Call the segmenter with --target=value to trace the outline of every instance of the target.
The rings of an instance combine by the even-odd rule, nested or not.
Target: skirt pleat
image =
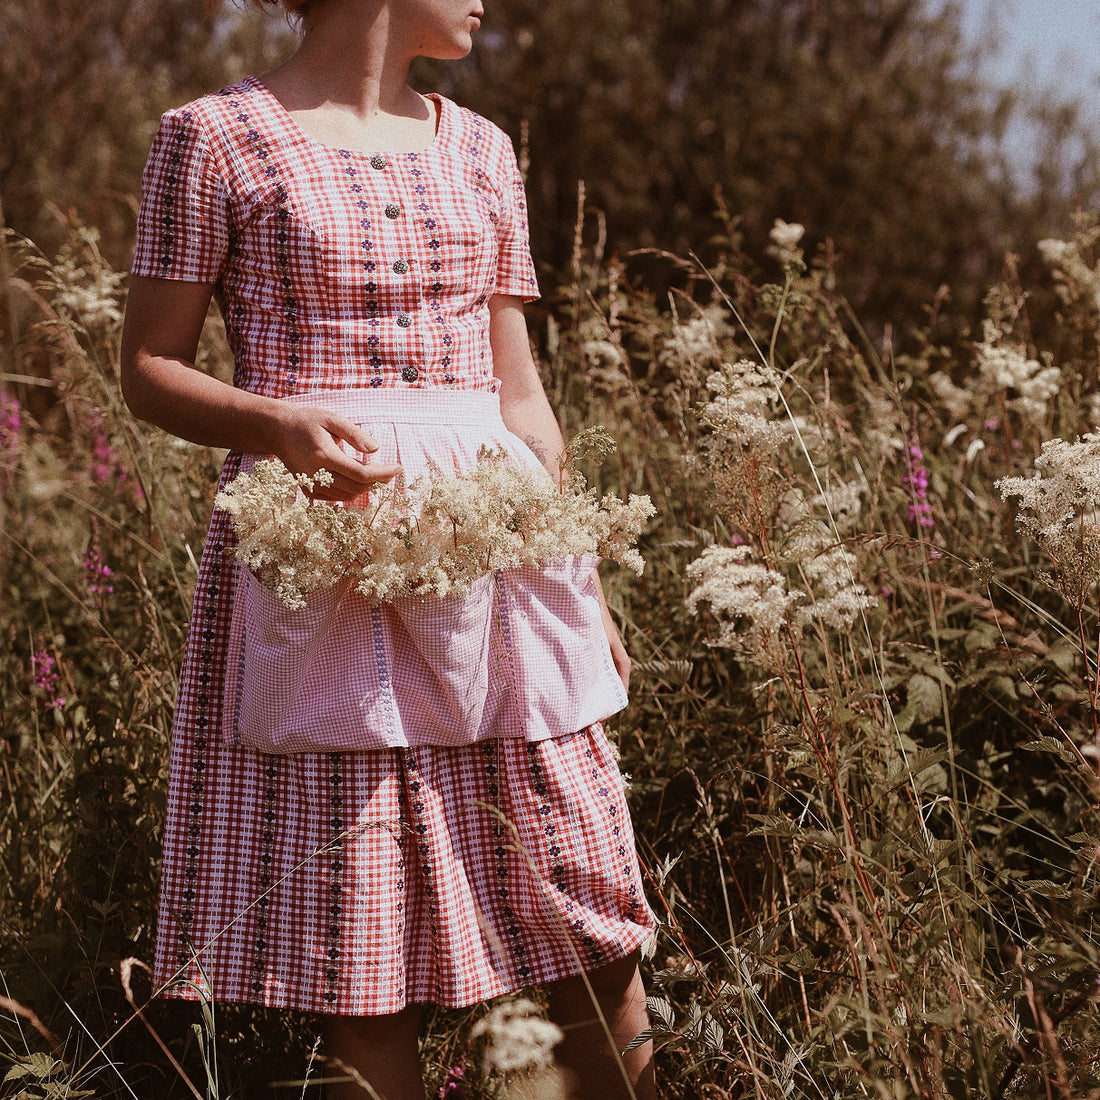
[[[535,742],[498,738],[455,748],[431,746],[355,753],[266,755],[221,745],[205,770],[204,803],[222,810],[208,815],[199,834],[175,825],[188,815],[170,815],[156,975],[169,996],[235,1001],[347,1015],[394,1013],[415,1002],[460,1007],[512,990],[577,974],[620,959],[639,947],[656,924],[646,904],[618,767],[601,727],[595,726],[572,735]]]

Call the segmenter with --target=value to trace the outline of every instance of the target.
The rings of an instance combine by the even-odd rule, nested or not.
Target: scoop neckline
[[[301,143],[344,157],[354,157],[368,159],[381,155],[390,158],[414,158],[432,152],[441,142],[447,122],[447,112],[445,108],[445,97],[436,92],[420,93],[436,105],[437,114],[435,131],[432,141],[421,149],[404,151],[381,148],[366,150],[350,149],[326,143],[308,133],[293,117],[288,109],[260,77],[251,74],[245,81],[258,91],[273,105],[285,127],[293,133]]]

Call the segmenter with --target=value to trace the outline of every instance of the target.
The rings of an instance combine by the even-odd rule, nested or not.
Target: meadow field
[[[567,436],[603,424],[619,449],[588,477],[602,489],[649,494],[657,510],[641,540],[645,574],[607,567],[604,584],[634,659],[631,707],[613,722],[659,933],[645,962],[663,1095],[672,1099],[1099,1097],[1100,578],[1100,225],[1085,217],[1040,247],[1046,270],[1025,286],[1010,259],[975,317],[956,311],[946,287],[917,328],[865,330],[838,291],[828,252],[803,254],[800,227],[777,223],[765,261],[750,262],[731,223],[711,262],[647,254],[644,276],[602,251],[599,222],[582,207],[571,274],[532,314],[532,338]],[[20,1098],[313,1096],[325,1070],[316,1021],[223,1004],[184,1005],[153,1000],[149,978],[169,727],[189,601],[220,455],[175,441],[132,420],[120,401],[116,361],[126,278],[106,264],[93,231],[75,227],[53,259],[11,232],[0,250],[0,558],[5,659],[0,667],[0,1095]],[[480,1074],[486,1007],[427,1015],[423,1045],[435,1088],[462,1065],[468,1097],[548,1095],[528,1073]],[[215,323],[200,357],[207,370],[229,369]]]

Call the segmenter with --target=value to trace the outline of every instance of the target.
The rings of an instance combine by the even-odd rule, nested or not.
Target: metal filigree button
[[[401,373],[403,380],[410,383],[417,380],[419,373],[418,368],[412,365],[403,366]]]
[[[375,154],[370,157],[369,163],[373,169],[380,170],[384,169],[387,165],[387,158],[383,155],[379,154]]]
[[[410,327],[412,323],[412,318],[407,314],[403,313],[396,316],[396,323],[399,327],[406,328]]]
[[[403,260],[396,260],[392,266],[392,270],[397,274],[402,275],[407,273],[409,269],[409,264]]]
[[[391,203],[386,205],[384,212],[387,218],[392,219],[399,218],[401,211],[400,205]]]

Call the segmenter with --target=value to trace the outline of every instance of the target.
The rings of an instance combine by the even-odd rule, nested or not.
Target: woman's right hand
[[[334,477],[331,485],[317,485],[311,495],[318,500],[350,501],[368,491],[376,484],[390,480],[401,471],[400,465],[375,463],[368,457],[377,451],[379,445],[366,431],[344,416],[324,409],[278,401],[275,413],[278,423],[274,433],[274,454],[292,472],[311,476],[323,468]]]

